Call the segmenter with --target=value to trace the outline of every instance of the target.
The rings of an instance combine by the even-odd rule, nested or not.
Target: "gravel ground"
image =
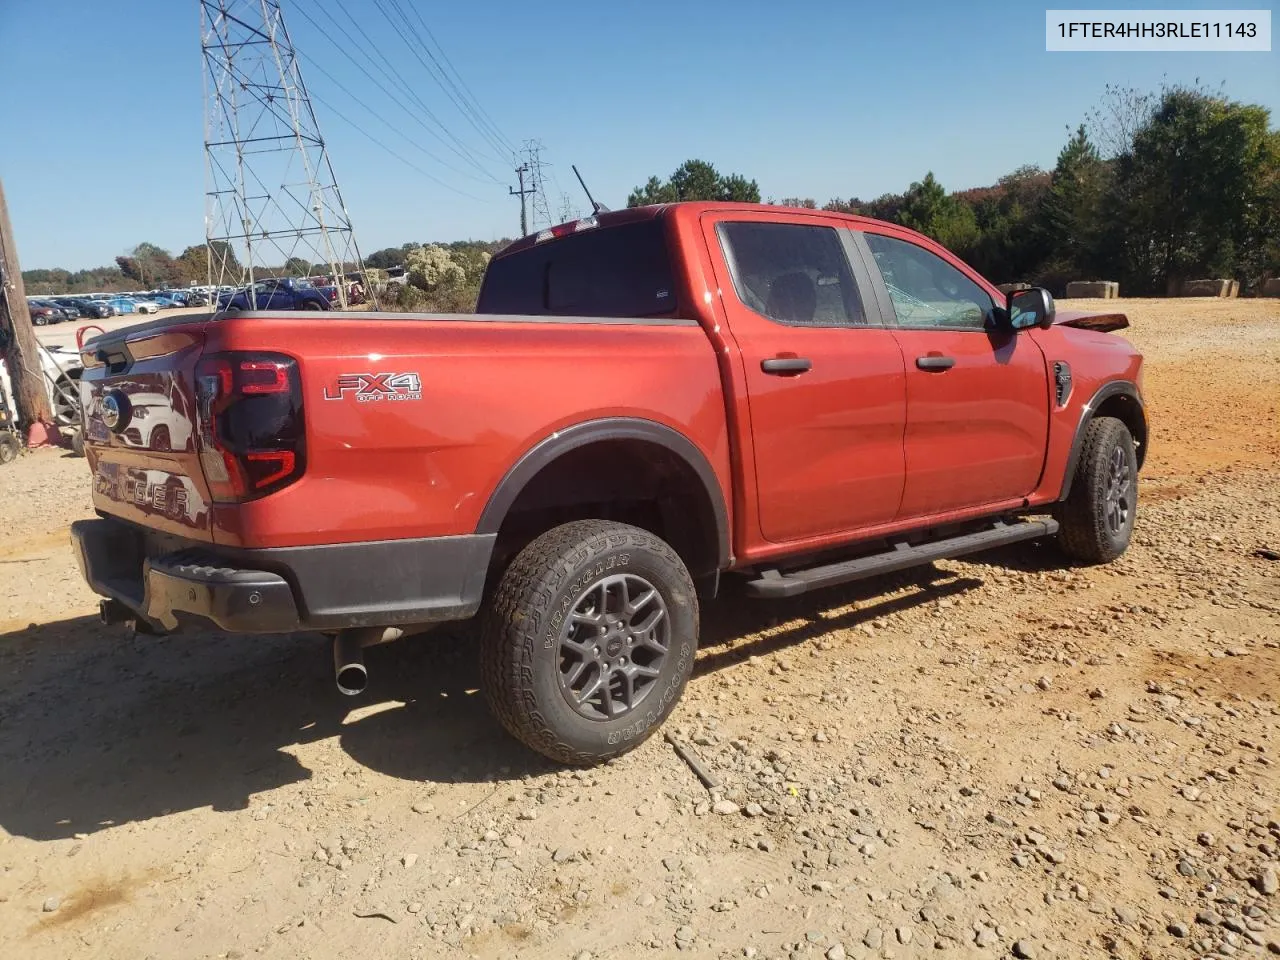
[[[129,640],[98,625],[64,539],[67,522],[89,513],[84,463],[55,452],[28,456],[0,473],[0,957],[347,958],[916,957],[1246,957],[1280,953],[1280,564],[1254,551],[1280,548],[1279,302],[1123,301],[1143,352],[1154,436],[1133,548],[1111,567],[1067,569],[1051,544],[1025,546],[769,606],[730,594],[708,608],[696,675],[669,726],[720,779],[708,792],[661,737],[595,771],[560,771],[507,740],[484,710],[466,628],[370,651],[371,690],[355,709],[333,691],[325,641],[313,636],[231,639],[210,634]]]

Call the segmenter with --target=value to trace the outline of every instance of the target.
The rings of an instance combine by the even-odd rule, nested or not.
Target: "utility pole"
[[[525,188],[525,175],[529,170],[528,163],[521,163],[515,170],[519,183],[519,190],[509,187],[509,195],[520,197],[520,222],[521,236],[528,236],[528,226],[526,202],[526,196],[534,193],[536,189],[532,186]]]
[[[43,370],[38,346],[32,325],[2,182],[0,182],[0,350],[3,354],[13,389],[18,422],[25,429],[36,423],[52,423],[54,419],[45,387]]]

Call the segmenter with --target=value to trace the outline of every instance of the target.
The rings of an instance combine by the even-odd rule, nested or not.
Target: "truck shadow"
[[[964,562],[981,567],[993,567],[1008,571],[1027,573],[1065,572],[1081,566],[1070,559],[1052,542],[1034,542],[1018,543],[966,556]]]
[[[89,616],[0,634],[0,829],[36,840],[55,840],[204,807],[225,811],[246,809],[255,795],[307,780],[338,748],[369,769],[397,778],[443,783],[501,781],[555,768],[508,737],[491,718],[481,695],[472,631],[465,625],[367,651],[371,688],[355,701],[335,693],[327,639],[313,634],[232,638],[210,633],[128,639]],[[924,569],[778,603],[748,600],[732,588],[703,610],[704,641],[695,676],[702,676],[743,659],[804,643],[824,633],[974,588],[982,581]],[[876,599],[903,584],[912,589],[894,599]]]

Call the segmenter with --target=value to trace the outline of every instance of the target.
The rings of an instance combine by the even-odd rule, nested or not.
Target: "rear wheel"
[[[66,375],[59,377],[52,392],[52,410],[56,423],[60,426],[71,426],[79,423],[81,419],[79,401],[79,391],[78,384]]]
[[[8,464],[17,458],[20,452],[21,446],[16,436],[11,433],[0,433],[0,464]]]
[[[1073,558],[1089,564],[1106,563],[1119,557],[1129,545],[1136,517],[1137,501],[1137,459],[1132,435],[1122,421],[1109,417],[1096,417],[1087,425],[1078,465],[1068,498],[1058,506],[1057,515],[1061,525],[1059,541],[1064,551]]]
[[[694,587],[684,563],[668,544],[645,530],[620,523],[589,520],[560,525],[537,538],[518,555],[504,573],[481,622],[482,683],[490,707],[506,729],[526,745],[556,761],[577,764],[598,763],[634,748],[659,727],[678,701],[691,674],[698,637],[698,607]]]
[[[306,301],[304,304],[304,309],[312,311],[320,311],[324,309],[318,302],[312,301]]]

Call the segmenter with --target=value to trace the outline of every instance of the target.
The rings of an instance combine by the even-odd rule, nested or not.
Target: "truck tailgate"
[[[80,383],[86,455],[93,475],[93,503],[98,510],[155,529],[196,539],[212,540],[209,492],[201,465],[198,444],[194,370],[204,342],[205,316],[193,321],[141,325],[98,337],[86,344],[82,354],[85,367]]]

